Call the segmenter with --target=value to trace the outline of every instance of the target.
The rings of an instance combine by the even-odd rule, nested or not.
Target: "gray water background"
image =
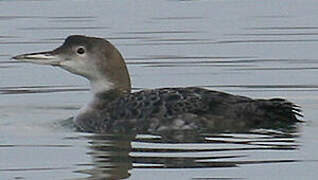
[[[132,142],[134,149],[149,149],[154,151],[145,151],[127,152],[132,157],[160,157],[164,158],[185,156],[200,161],[221,162],[224,167],[220,166],[205,165],[201,167],[188,166],[183,168],[176,165],[170,168],[157,168],[146,163],[134,162],[132,167],[120,168],[122,176],[131,179],[293,179],[316,179],[318,163],[317,122],[318,90],[317,80],[318,44],[318,2],[314,0],[267,0],[261,1],[239,0],[198,0],[188,1],[166,0],[137,0],[133,1],[117,0],[49,0],[45,1],[27,0],[0,0],[0,179],[93,179],[101,161],[96,160],[93,154],[97,152],[92,147],[95,141],[90,134],[79,133],[57,123],[72,116],[90,97],[88,82],[84,79],[57,68],[14,62],[9,57],[22,53],[50,50],[60,45],[68,35],[77,34],[104,37],[116,45],[126,59],[134,88],[144,88],[198,86],[259,98],[284,97],[301,106],[307,123],[300,125],[298,132],[293,137],[275,138],[271,136],[254,134],[226,134],[222,136],[212,136],[212,143],[174,143]],[[191,149],[194,151],[170,152],[155,151],[172,147],[183,150]],[[154,158],[151,163],[160,167],[161,161]],[[221,160],[210,158],[218,155]],[[195,151],[206,148],[208,151]],[[124,165],[130,166],[132,162],[128,162]],[[208,157],[203,160],[197,157]]]

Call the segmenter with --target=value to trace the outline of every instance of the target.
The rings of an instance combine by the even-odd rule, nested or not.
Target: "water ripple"
[[[0,87],[0,94],[23,94],[42,93],[46,93],[63,92],[73,92],[88,91],[89,89],[90,88],[85,88],[65,86],[24,86],[22,87]]]

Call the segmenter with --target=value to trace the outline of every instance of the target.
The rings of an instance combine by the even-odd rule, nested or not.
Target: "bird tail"
[[[301,120],[303,116],[302,111],[300,106],[296,105],[295,104],[284,99],[278,98],[272,98],[265,102],[264,101],[263,108],[267,111],[269,116],[273,116],[269,118],[272,119],[280,119],[281,121],[292,122],[303,122],[303,120]]]

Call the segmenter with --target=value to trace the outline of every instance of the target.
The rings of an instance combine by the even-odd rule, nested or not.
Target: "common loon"
[[[240,127],[257,125],[266,122],[273,125],[277,122],[299,122],[298,116],[302,116],[300,108],[287,100],[278,98],[270,99],[252,99],[248,97],[240,96],[196,87],[174,88],[164,88],[144,90],[136,92],[131,92],[131,84],[129,74],[123,58],[118,49],[108,41],[102,38],[84,36],[80,35],[70,35],[61,46],[52,51],[24,54],[13,57],[13,59],[32,63],[56,66],[60,67],[70,72],[84,77],[89,80],[93,94],[93,100],[87,105],[80,109],[79,113],[74,118],[75,124],[81,131],[99,133],[103,133],[111,131],[122,132],[120,131],[131,130],[141,132],[149,132],[169,130],[191,130],[211,128],[216,129],[216,128],[225,129],[228,127]]]

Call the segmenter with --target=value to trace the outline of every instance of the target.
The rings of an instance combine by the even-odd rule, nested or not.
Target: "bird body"
[[[272,125],[278,121],[282,121],[286,123],[297,122],[298,120],[295,115],[299,114],[297,106],[283,99],[276,98],[267,100],[263,99],[253,99],[246,97],[233,95],[217,91],[194,87],[189,87],[185,88],[165,88],[144,90],[122,95],[119,95],[114,92],[100,93],[90,105],[83,108],[75,119],[76,123],[83,131],[103,133],[112,131],[123,132],[131,131],[138,132],[158,132],[168,130],[181,130],[208,129],[221,130],[246,129],[252,127],[256,128],[258,125],[262,125],[266,122]]]

